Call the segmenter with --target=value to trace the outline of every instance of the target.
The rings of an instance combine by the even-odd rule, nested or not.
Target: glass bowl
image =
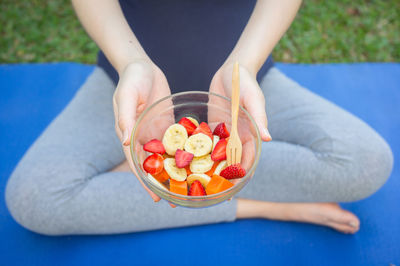
[[[246,110],[240,106],[239,110],[238,125],[239,135],[243,145],[242,161],[241,163],[247,174],[243,178],[231,180],[235,185],[229,189],[219,193],[205,196],[186,196],[170,192],[148,177],[147,173],[143,169],[143,161],[149,154],[143,150],[143,145],[154,138],[161,140],[166,129],[172,124],[177,122],[183,117],[189,116],[194,118],[201,122],[207,122],[213,132],[217,124],[224,121],[229,131],[231,130],[231,102],[229,98],[213,93],[197,91],[189,91],[170,95],[159,100],[147,108],[138,118],[132,133],[130,149],[133,162],[136,172],[139,177],[148,187],[152,191],[160,197],[176,205],[193,208],[205,207],[217,204],[231,198],[237,193],[249,182],[253,175],[258,163],[261,151],[261,140],[259,132],[254,120]]]

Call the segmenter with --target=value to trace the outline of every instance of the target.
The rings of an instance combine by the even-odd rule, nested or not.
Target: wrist
[[[249,57],[242,55],[241,55],[238,53],[232,52],[232,53],[227,59],[224,63],[224,65],[228,66],[232,66],[237,62],[239,63],[240,67],[242,67],[246,68],[249,73],[254,77],[256,77],[259,70],[261,66],[257,63],[252,60],[249,59]]]
[[[147,55],[133,55],[131,56],[125,57],[117,62],[115,65],[115,68],[119,75],[119,76],[130,66],[135,64],[142,63],[153,64],[153,63]]]

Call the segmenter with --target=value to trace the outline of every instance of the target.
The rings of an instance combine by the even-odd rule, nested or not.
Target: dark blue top
[[[167,77],[172,93],[191,90],[208,91],[212,77],[223,63],[233,49],[249,19],[255,4],[256,0],[129,0],[120,0],[122,10],[130,26],[149,57],[157,64]],[[114,81],[118,83],[118,74],[107,60],[103,53],[99,51],[98,58],[98,65],[103,68]],[[258,74],[258,79],[264,76],[273,63],[272,58],[268,59]]]

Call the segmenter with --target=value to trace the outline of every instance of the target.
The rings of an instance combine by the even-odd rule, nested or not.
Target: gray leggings
[[[115,87],[112,82],[101,69],[97,67],[66,108],[41,135],[24,156],[9,179],[6,190],[6,203],[12,215],[19,224],[35,232],[51,235],[78,234],[102,234],[132,232],[192,225],[223,222],[235,220],[237,203],[236,199],[208,208],[200,209],[172,208],[164,201],[155,204],[131,172],[108,172],[125,159],[114,130],[114,120],[112,106],[112,97]],[[369,126],[351,114],[293,82],[274,67],[264,78],[261,84],[266,98],[269,128],[274,141],[263,144],[260,162],[253,180],[239,193],[239,197],[265,201],[294,202],[336,202],[355,201],[369,196],[381,187],[390,175],[393,162],[392,153],[386,142]]]

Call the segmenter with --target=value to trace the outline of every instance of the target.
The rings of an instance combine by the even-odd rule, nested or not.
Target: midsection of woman
[[[120,4],[126,19],[145,51],[154,62],[166,75],[172,93],[191,90],[208,91],[212,77],[229,56],[246,25],[256,4],[256,0],[206,0],[202,1],[190,0],[174,0],[170,1],[154,0],[121,0]],[[118,83],[118,74],[108,61],[104,53],[100,51],[98,57],[98,65],[103,68],[116,84]],[[258,82],[265,75],[273,63],[270,56],[258,73]]]

